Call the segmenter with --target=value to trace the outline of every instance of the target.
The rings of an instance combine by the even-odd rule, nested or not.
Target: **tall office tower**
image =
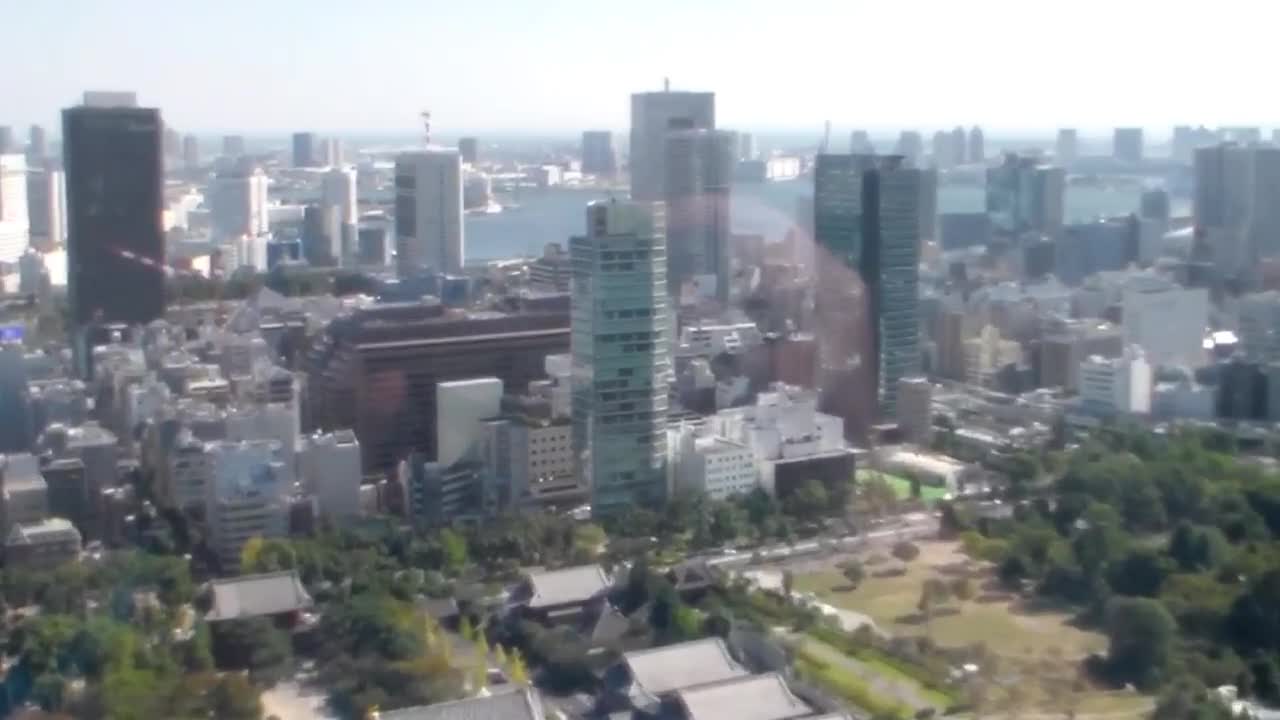
[[[965,129],[957,125],[951,132],[951,147],[953,155],[953,163],[957,165],[962,165],[966,163],[967,159],[967,135]]]
[[[931,143],[932,153],[932,162],[934,167],[938,169],[947,169],[953,166],[953,162],[954,154],[951,146],[952,142],[952,137],[950,133],[939,130],[933,134]]]
[[[1171,216],[1171,209],[1169,193],[1161,188],[1155,188],[1144,191],[1140,197],[1139,217],[1146,219],[1154,219],[1168,221]]]
[[[918,168],[922,166],[923,150],[923,140],[921,134],[916,131],[904,130],[900,134],[895,147],[895,154],[902,157],[909,166]]]
[[[198,169],[200,165],[200,157],[199,142],[196,136],[188,134],[183,139],[183,168],[188,171],[193,171]]]
[[[853,154],[874,154],[874,148],[869,135],[866,130],[855,130],[851,132],[850,141],[850,152]]]
[[[63,153],[66,175],[68,219],[68,289],[73,326],[80,327],[92,322],[146,323],[164,314],[165,247],[162,220],[164,186],[160,110],[139,107],[130,93],[86,93],[84,105],[63,110]]]
[[[171,158],[179,156],[181,149],[181,134],[176,130],[170,127],[164,126],[162,133],[162,137],[163,153],[166,158]]]
[[[736,154],[736,139],[733,132],[720,130],[686,130],[670,132],[667,137],[665,167],[667,249],[669,288],[677,298],[687,282],[705,286],[704,278],[714,278],[715,297],[725,304],[729,299],[730,271],[730,194]]]
[[[268,191],[270,180],[260,168],[245,164],[237,168],[219,174],[213,181],[211,189],[211,222],[215,237],[219,239],[230,239],[244,235],[252,237],[269,232],[269,214]]]
[[[1078,156],[1078,134],[1075,128],[1063,128],[1058,130],[1055,147],[1055,158],[1056,164],[1065,167],[1074,162]]]
[[[601,201],[587,206],[587,235],[571,238],[570,249],[574,271],[571,314],[572,390],[572,444],[579,480],[591,489],[593,515],[608,515],[636,505],[658,506],[667,499],[666,434],[671,363],[669,302],[666,290],[666,241],[665,208],[660,204]]]
[[[631,97],[630,171],[632,199],[639,202],[656,202],[664,199],[663,183],[665,178],[666,136],[671,130],[715,129],[714,92],[674,92],[666,90],[661,92],[634,93]]]
[[[325,207],[317,205],[310,205],[304,208],[302,231],[302,254],[307,263],[315,267],[323,267],[338,266],[341,260],[342,246],[341,208],[333,206]]]
[[[292,134],[292,166],[298,168],[319,166],[319,159],[317,154],[320,149],[317,145],[317,135],[312,132],[300,132]]]
[[[0,155],[7,154],[16,150],[16,145],[12,129],[10,126],[0,126]]]
[[[1065,175],[1063,168],[1040,163],[1037,158],[1007,154],[1003,164],[986,169],[986,209],[994,232],[1010,235],[1019,235],[1026,232],[1034,232],[1056,237],[1061,233],[1064,221]]]
[[[1254,165],[1254,151],[1229,142],[1198,149],[1194,152],[1194,179],[1193,212],[1197,242],[1213,263],[1220,278],[1241,278],[1251,270],[1255,258],[1251,248],[1251,218],[1255,198]]]
[[[26,164],[24,155],[15,154],[0,154],[0,262],[16,262],[26,250],[29,244],[30,234],[27,193]]]
[[[1280,256],[1280,148],[1255,144],[1249,148],[1253,163],[1252,183],[1252,195],[1249,222],[1249,243],[1251,270],[1257,270],[1257,261]]]
[[[458,149],[462,162],[470,164],[475,164],[478,160],[478,140],[474,137],[463,137],[458,140]]]
[[[983,131],[979,126],[975,125],[970,129],[968,139],[968,160],[970,163],[981,164],[985,162],[986,153],[985,150],[985,137]]]
[[[245,141],[243,135],[225,135],[222,140],[222,156],[228,158],[237,158],[245,155],[246,151]]]
[[[407,152],[397,156],[395,170],[395,219],[398,274],[407,278],[427,267],[442,273],[459,273],[465,261],[461,157],[455,149],[431,148],[424,151]]]
[[[1117,160],[1132,164],[1140,164],[1144,158],[1144,134],[1142,128],[1127,127],[1129,128],[1115,128],[1113,136],[1113,157]]]
[[[334,167],[341,166],[344,162],[344,149],[341,139],[331,137],[324,140],[322,145],[323,153],[323,157],[318,159],[317,166],[323,166]]]
[[[737,134],[737,160],[742,161],[751,161],[757,158],[758,154],[755,136],[749,132],[739,131]]]
[[[325,173],[322,179],[321,208],[325,213],[336,212],[337,238],[340,262],[345,265],[352,262],[356,255],[358,215],[357,184],[357,170],[352,167],[333,167]]]
[[[616,173],[617,161],[612,132],[607,130],[589,130],[582,133],[581,147],[582,171],[588,174],[610,177]]]
[[[47,141],[45,129],[39,125],[31,125],[29,132],[29,140],[27,148],[27,157],[29,166],[34,168],[42,166],[47,157]]]
[[[921,171],[908,167],[901,156],[819,155],[815,166],[815,239],[826,262],[819,261],[818,312],[823,341],[824,403],[846,418],[854,433],[864,433],[872,418],[867,415],[869,408],[876,408],[880,417],[893,417],[899,380],[919,373],[918,271],[920,218]]]
[[[48,251],[62,246],[66,239],[66,188],[65,175],[61,169],[50,167],[43,170],[37,170],[27,173],[27,201],[30,224],[30,244],[40,251]]]
[[[922,244],[933,241],[941,242],[938,229],[938,172],[934,169],[925,169],[920,171],[918,215],[919,219],[919,237]]]

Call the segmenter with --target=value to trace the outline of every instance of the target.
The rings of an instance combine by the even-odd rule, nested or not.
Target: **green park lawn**
[[[911,481],[904,477],[866,468],[862,468],[855,471],[855,480],[863,482],[870,478],[878,477],[884,480],[894,491],[899,500],[908,500],[912,498],[911,489]],[[948,493],[945,487],[921,484],[921,499],[929,503],[944,499]]]

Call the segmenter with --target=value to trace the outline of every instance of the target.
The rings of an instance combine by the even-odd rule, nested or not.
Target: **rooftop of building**
[[[506,692],[502,692],[482,697],[470,698],[426,706],[414,707],[382,712],[375,715],[378,720],[544,720],[544,715],[541,697],[535,689],[521,688]]]
[[[212,581],[211,588],[213,599],[212,607],[206,615],[206,620],[215,621],[275,615],[304,609],[312,606],[312,599],[305,589],[296,571],[290,570],[277,572],[242,576]]]
[[[638,689],[655,697],[683,688],[722,681],[747,675],[747,671],[734,660],[723,640],[716,637],[661,647],[624,653],[621,661],[628,669],[631,681]]]
[[[784,720],[806,716],[812,713],[812,708],[794,695],[781,676],[776,673],[730,678],[729,679],[677,690],[676,695],[686,720]]]
[[[15,523],[11,530],[5,542],[10,545],[39,544],[43,543],[67,541],[73,539],[78,543],[80,539],[80,533],[68,519],[57,517],[49,517],[37,522],[29,523]]]
[[[593,564],[548,571],[528,572],[527,577],[532,594],[528,602],[530,608],[548,607],[586,602],[607,592],[612,586],[612,577],[599,565]]]

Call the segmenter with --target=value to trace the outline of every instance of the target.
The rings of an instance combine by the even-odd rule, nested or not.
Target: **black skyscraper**
[[[294,167],[314,167],[320,164],[317,159],[317,139],[315,134],[310,132],[299,132],[292,135],[292,159]]]
[[[68,225],[68,290],[73,322],[77,328],[90,323],[146,323],[164,314],[165,245],[162,224],[163,190],[162,125],[158,109],[122,105],[83,105],[63,110],[63,133]]]

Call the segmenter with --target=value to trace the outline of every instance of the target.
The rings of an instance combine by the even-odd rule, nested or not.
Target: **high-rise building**
[[[966,163],[967,159],[967,134],[963,127],[957,126],[951,132],[951,147],[953,164],[958,165],[962,165]]]
[[[641,202],[655,202],[664,200],[666,137],[671,130],[715,129],[714,92],[674,92],[666,90],[661,92],[634,93],[631,97],[630,173],[632,199]]]
[[[968,139],[968,162],[976,164],[981,164],[985,162],[986,155],[984,134],[981,127],[975,125],[970,129]]]
[[[940,241],[938,226],[938,173],[936,169],[925,169],[920,171],[920,193],[918,209],[919,215],[919,232],[922,244],[931,241]]]
[[[1206,288],[1182,288],[1170,283],[1134,283],[1122,290],[1121,301],[1122,328],[1126,344],[1141,348],[1149,362],[1156,366],[1169,365],[1195,368],[1204,364],[1205,354],[1202,343],[1209,326],[1209,296]]]
[[[299,168],[319,166],[318,148],[318,138],[314,132],[299,132],[293,134],[291,140],[292,156],[292,166]]]
[[[851,132],[850,141],[850,152],[853,154],[874,154],[874,148],[867,131],[863,130],[855,130]]]
[[[28,211],[26,161],[23,155],[15,154],[0,154],[0,262],[14,263],[26,250],[30,241],[30,227]]]
[[[591,130],[583,132],[581,143],[582,169],[584,173],[608,177],[615,174],[617,166],[617,162],[612,132],[607,130]]]
[[[899,428],[905,441],[919,445],[928,446],[932,433],[932,385],[927,378],[918,376],[900,378],[898,389],[897,419]]]
[[[1238,302],[1239,349],[1246,359],[1259,363],[1280,362],[1280,291],[1269,291],[1242,296]]]
[[[235,238],[244,235],[255,236],[269,232],[269,208],[268,191],[270,180],[260,168],[246,165],[220,174],[213,181],[211,189],[211,221],[215,237],[222,239]]]
[[[357,195],[357,170],[353,167],[348,166],[338,167],[334,166],[322,178],[321,211],[327,213],[337,210],[338,257],[343,264],[351,263],[357,253],[358,202]]]
[[[1078,155],[1078,134],[1075,128],[1063,128],[1058,130],[1055,148],[1055,163],[1064,167],[1074,162]]]
[[[931,144],[931,150],[933,166],[938,169],[947,169],[953,166],[954,162],[954,154],[952,146],[952,134],[939,130],[933,134]]]
[[[1065,172],[1063,168],[1040,163],[1036,158],[1007,154],[1003,164],[986,169],[986,208],[994,231],[1015,235],[1027,232],[1035,232],[1055,237],[1061,233],[1064,220]]]
[[[1193,208],[1196,237],[1208,254],[1222,278],[1243,278],[1253,273],[1259,260],[1280,253],[1280,211],[1274,198],[1276,183],[1280,181],[1280,149],[1260,146],[1246,147],[1231,143],[1220,144],[1196,149],[1194,156],[1194,185]]]
[[[0,155],[8,154],[16,151],[16,144],[13,133],[12,127],[8,126],[0,126]]]
[[[200,157],[199,142],[196,136],[192,135],[186,135],[183,139],[183,168],[188,171],[193,171],[198,169],[200,165]]]
[[[164,126],[162,130],[162,145],[164,156],[167,158],[177,157],[181,150],[181,134],[176,130],[171,127]]]
[[[477,163],[479,155],[478,154],[479,147],[477,138],[473,137],[463,137],[458,140],[458,150],[463,163],[473,164]]]
[[[321,157],[317,159],[317,166],[322,167],[334,167],[344,165],[344,149],[342,139],[331,137],[324,139],[321,149],[322,150]]]
[[[66,190],[65,175],[62,170],[50,167],[43,170],[36,170],[28,173],[26,190],[30,228],[30,240],[32,247],[46,251],[62,246],[66,239]]]
[[[737,131],[737,161],[751,161],[756,159],[758,154],[755,137],[751,132]]]
[[[29,140],[27,148],[27,157],[29,165],[34,168],[42,167],[47,157],[47,142],[45,129],[39,125],[31,125],[29,132]]]
[[[1144,133],[1141,127],[1120,127],[1114,129],[1113,140],[1113,157],[1117,160],[1131,164],[1141,164],[1144,158]]]
[[[162,219],[164,184],[160,112],[155,108],[140,108],[129,98],[95,100],[86,93],[86,104],[63,110],[63,151],[67,186],[68,228],[68,288],[73,324],[78,327],[93,321],[133,323],[147,323],[164,313],[165,246]]]
[[[670,132],[667,137],[665,168],[668,286],[677,297],[687,282],[702,284],[702,278],[714,278],[715,296],[722,302],[728,303],[730,278],[730,195],[736,151],[734,133],[722,130],[685,130]]]
[[[340,430],[332,433],[317,433],[304,438],[299,454],[299,478],[307,492],[315,496],[320,514],[339,524],[343,524],[360,514],[360,490],[362,475],[360,464],[360,444],[351,430]]]
[[[842,412],[855,434],[864,431],[870,418],[865,415],[868,406],[878,408],[879,416],[893,416],[899,379],[918,374],[920,363],[917,280],[920,237],[920,171],[906,166],[903,156],[818,155],[815,171],[815,242],[827,255],[819,265],[820,324],[826,344],[823,366],[852,373],[853,389],[843,389],[846,408],[852,403],[863,406]],[[850,291],[860,293],[860,300],[849,296]]]
[[[239,568],[243,546],[253,537],[266,539],[286,537],[288,533],[288,509],[287,494],[293,483],[293,471],[283,461],[279,444],[268,439],[244,442],[219,441],[209,444],[213,477],[207,489],[206,518],[209,534],[209,544],[217,556],[224,571],[233,572]]]
[[[1152,368],[1138,347],[1128,347],[1120,357],[1110,358],[1099,356],[1091,356],[1082,362],[1079,371],[1081,409],[1097,416],[1107,417],[1121,415],[1150,413],[1153,377]]]
[[[587,210],[587,234],[569,241],[574,271],[572,305],[572,441],[579,476],[591,490],[593,514],[604,515],[637,505],[659,505],[667,499],[666,436],[671,363],[669,302],[666,287],[666,245],[665,208],[660,204],[606,202],[591,203]]]
[[[222,137],[222,156],[234,159],[245,155],[246,151],[245,138],[241,135],[227,135]]]
[[[923,138],[918,131],[902,130],[895,146],[894,154],[902,157],[907,165],[918,168],[922,166],[922,160],[924,152]]]
[[[310,205],[304,208],[302,230],[302,254],[307,263],[315,267],[326,267],[337,266],[341,260],[342,246],[341,208],[333,206]]]
[[[431,148],[424,151],[402,153],[397,157],[395,171],[395,219],[398,274],[403,278],[429,267],[438,273],[460,273],[465,261],[461,157],[455,149]]]

